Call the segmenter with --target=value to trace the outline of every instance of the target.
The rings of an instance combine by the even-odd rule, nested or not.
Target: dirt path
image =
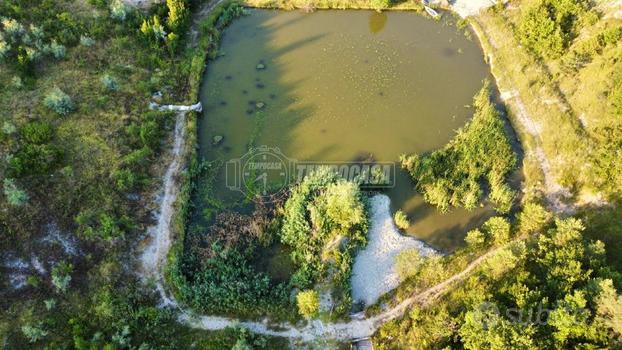
[[[180,309],[179,321],[191,327],[208,330],[218,330],[234,326],[240,326],[259,334],[300,339],[307,342],[330,339],[346,341],[351,339],[371,336],[382,324],[400,317],[413,305],[427,305],[446,292],[455,284],[461,281],[489,257],[495,254],[500,248],[490,251],[475,260],[459,273],[436,285],[406,299],[394,307],[370,318],[336,323],[325,323],[319,320],[313,320],[306,324],[296,325],[285,323],[275,325],[265,322],[247,321],[224,317],[194,314],[192,311],[186,310],[167,292],[163,276],[163,271],[167,262],[167,256],[172,244],[171,223],[175,209],[175,203],[180,190],[177,178],[183,168],[184,142],[186,135],[186,111],[196,109],[197,105],[191,106],[155,106],[153,107],[179,111],[175,126],[173,146],[171,150],[171,160],[163,179],[163,189],[158,204],[160,209],[157,215],[157,224],[148,230],[148,241],[141,254],[141,268],[139,272],[143,279],[154,283],[161,297],[162,305]],[[201,11],[198,18],[206,15],[223,0],[218,0],[207,4]],[[191,42],[196,42],[197,32],[195,28]],[[199,22],[195,19],[193,28]]]
[[[394,307],[370,318],[338,323],[325,323],[319,320],[312,321],[305,325],[294,325],[286,323],[270,325],[266,322],[259,322],[247,321],[217,316],[197,315],[190,311],[183,309],[177,301],[167,292],[162,272],[167,261],[167,256],[172,243],[171,232],[171,222],[174,212],[176,199],[179,192],[179,184],[176,179],[183,166],[183,142],[186,134],[185,125],[186,106],[165,106],[166,109],[181,110],[177,116],[174,135],[175,138],[171,152],[172,159],[167,169],[164,177],[163,194],[160,199],[160,208],[157,218],[157,224],[148,230],[149,240],[141,256],[141,268],[140,272],[143,279],[153,281],[162,299],[162,306],[178,307],[180,311],[179,321],[193,327],[208,330],[217,330],[233,326],[241,326],[259,334],[291,338],[297,338],[307,342],[319,339],[328,339],[345,340],[368,337],[374,333],[382,324],[402,316],[406,310],[414,304],[427,305],[444,293],[454,284],[462,280],[467,276],[478,266],[501,248],[487,253],[475,260],[461,272],[438,284],[406,299]]]
[[[458,14],[460,17],[465,18],[471,16],[477,15],[481,10],[495,5],[497,1],[502,1],[500,0],[430,0],[429,3],[433,5],[446,8],[448,3],[450,9]]]

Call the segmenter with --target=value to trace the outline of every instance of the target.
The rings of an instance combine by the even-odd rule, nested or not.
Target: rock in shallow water
[[[223,142],[224,137],[220,135],[217,135],[213,137],[213,145],[218,145]]]

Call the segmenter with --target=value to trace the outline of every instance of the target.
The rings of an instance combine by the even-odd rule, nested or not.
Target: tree
[[[470,231],[466,233],[465,241],[470,248],[477,248],[481,247],[485,244],[486,238],[485,234],[478,229],[475,229]]]
[[[458,331],[465,348],[474,350],[487,349],[499,350],[508,349],[523,349],[525,350],[538,349],[537,342],[532,338],[535,333],[535,328],[531,325],[524,326],[519,324],[512,323],[501,316],[496,306],[487,306],[491,304],[482,304],[486,307],[480,306],[479,308],[467,312],[464,317],[464,322]]]
[[[608,279],[599,282],[600,291],[596,301],[596,307],[597,321],[612,332],[616,337],[620,338],[622,335],[622,296],[618,295],[615,288],[614,288],[612,280]]]
[[[488,235],[492,240],[494,244],[499,245],[503,244],[509,241],[510,235],[510,224],[506,218],[500,217],[492,217],[485,222],[482,226],[482,228]]]
[[[319,311],[319,295],[317,291],[314,290],[300,291],[296,296],[298,309],[300,314],[304,317],[309,319],[310,318],[316,317]]]
[[[532,233],[537,232],[543,229],[546,224],[550,219],[550,215],[545,208],[538,204],[534,203],[526,203],[523,207],[521,212],[518,215],[518,232],[523,233]]]

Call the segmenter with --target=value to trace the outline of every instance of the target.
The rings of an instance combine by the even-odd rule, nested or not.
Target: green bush
[[[561,57],[578,32],[578,27],[583,17],[588,22],[596,13],[588,11],[590,6],[589,2],[585,0],[567,1],[569,0],[540,0],[526,10],[524,12],[518,23],[517,32],[518,37],[521,43],[543,57],[553,59]]]
[[[395,214],[394,217],[394,221],[397,227],[403,230],[409,229],[410,225],[410,224],[409,220],[407,216],[402,210],[398,210]]]
[[[44,339],[49,333],[49,332],[44,329],[42,323],[35,325],[28,324],[21,326],[21,330],[23,334],[30,343],[34,343]]]
[[[5,178],[3,182],[3,186],[4,194],[6,198],[8,203],[13,206],[18,206],[16,207],[22,206],[28,202],[29,197],[25,191],[19,189],[15,183],[15,180],[7,178]]]
[[[485,244],[486,240],[486,235],[478,229],[475,229],[468,232],[467,233],[464,240],[468,247],[478,249],[476,248],[480,248]]]
[[[58,114],[62,116],[66,116],[73,111],[74,107],[73,103],[71,99],[68,95],[58,88],[54,88],[44,99],[44,104],[49,108]]]
[[[53,267],[51,272],[52,282],[57,292],[65,293],[72,279],[71,274],[73,271],[73,265],[64,261],[62,261]]]
[[[127,18],[131,10],[128,5],[127,6],[123,0],[112,0],[110,3],[110,14],[112,18],[121,21],[125,21]]]
[[[508,242],[510,238],[510,224],[506,218],[500,217],[492,217],[485,222],[482,226],[482,229],[492,241],[492,243],[497,245],[501,245]]]
[[[313,290],[300,291],[296,296],[296,299],[299,313],[304,317],[308,319],[316,317],[318,315],[320,303],[318,291]]]
[[[371,2],[370,2],[372,7],[377,10],[388,9],[392,4],[392,0],[371,0]]]
[[[106,75],[103,75],[100,81],[106,90],[114,92],[114,91],[118,91],[119,87],[117,80],[113,77],[108,74],[104,74]]]

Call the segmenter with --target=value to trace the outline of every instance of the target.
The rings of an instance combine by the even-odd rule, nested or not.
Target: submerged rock
[[[213,137],[213,141],[212,144],[216,146],[223,142],[224,137],[220,135],[217,135]]]
[[[256,86],[258,89],[262,89],[266,86],[262,83],[257,83]]]

